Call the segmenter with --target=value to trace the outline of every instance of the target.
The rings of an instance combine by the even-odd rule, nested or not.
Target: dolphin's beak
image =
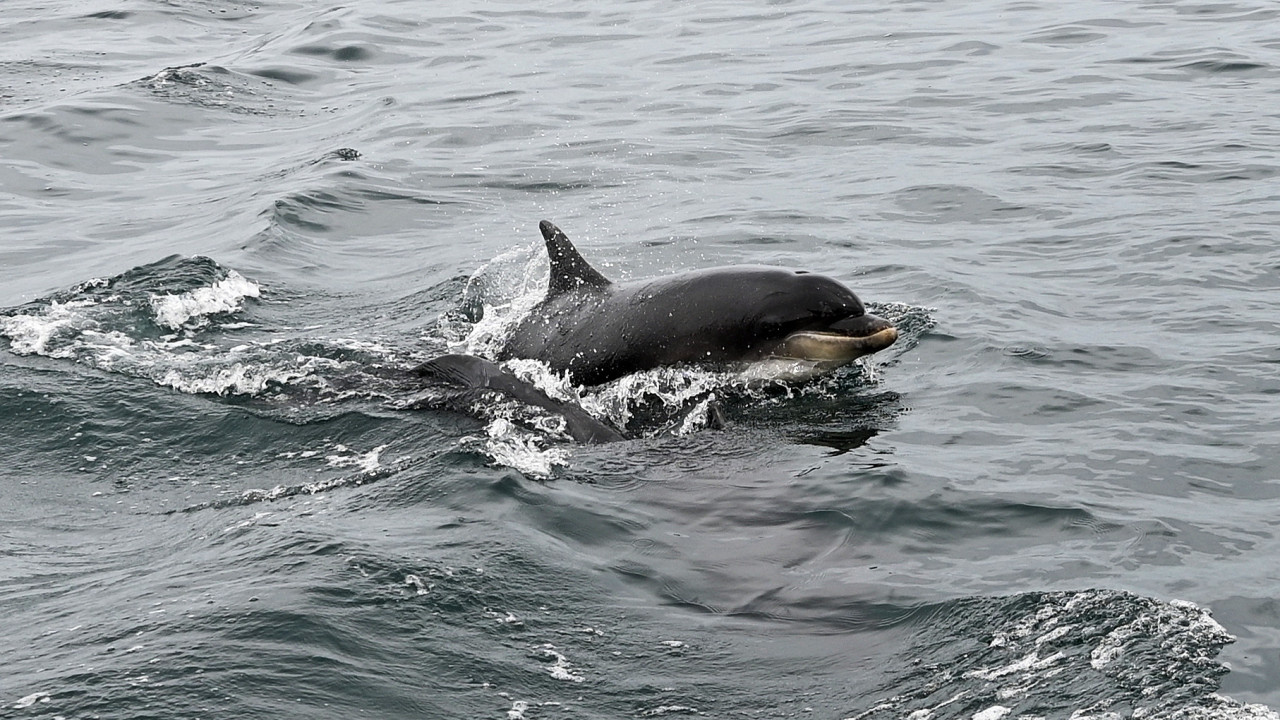
[[[849,318],[833,324],[828,330],[796,332],[785,338],[773,352],[774,356],[845,364],[863,356],[877,352],[891,346],[898,337],[897,329],[888,321],[875,315],[866,314],[853,318]]]

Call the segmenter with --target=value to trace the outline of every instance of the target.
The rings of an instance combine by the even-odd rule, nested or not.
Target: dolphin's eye
[[[760,333],[767,336],[779,335],[783,334],[783,323],[776,319],[765,319],[760,324]]]

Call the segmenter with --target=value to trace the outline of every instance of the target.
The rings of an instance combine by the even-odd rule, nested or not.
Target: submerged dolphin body
[[[593,417],[577,404],[555,401],[533,385],[516,377],[493,362],[471,355],[451,354],[438,357],[421,364],[413,371],[421,378],[463,389],[464,393],[460,398],[472,403],[484,392],[494,392],[524,403],[563,416],[565,423],[565,432],[576,441],[593,444],[611,442],[626,439],[621,433]],[[451,397],[450,401],[456,402],[459,398]]]
[[[855,294],[839,282],[819,274],[762,266],[734,266],[701,270],[627,283],[612,283],[587,263],[560,229],[544,219],[540,224],[551,266],[547,297],[516,327],[498,359],[530,358],[539,360],[583,385],[599,384],[640,371],[680,363],[748,362],[770,358],[785,358],[820,362],[828,370],[890,346],[898,336],[890,322],[869,313]]]

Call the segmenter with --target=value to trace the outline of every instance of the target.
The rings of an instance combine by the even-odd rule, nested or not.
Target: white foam
[[[1062,653],[1055,653],[1042,659],[1034,652],[1033,652],[1008,665],[997,668],[983,668],[966,672],[963,676],[989,680],[994,680],[1008,675],[1042,670],[1054,664],[1064,657]]]
[[[554,447],[544,448],[539,446],[543,439],[523,431],[510,421],[503,418],[496,418],[490,422],[486,429],[487,437],[484,443],[484,451],[495,463],[512,468],[530,477],[547,478],[551,476],[554,468],[568,466],[568,452],[564,448]]]
[[[686,367],[662,367],[629,375],[595,389],[592,393],[582,398],[582,406],[594,415],[606,417],[619,427],[627,425],[632,418],[632,409],[637,400],[647,397],[657,399],[667,407],[680,409],[687,401],[703,400],[715,391],[734,385],[736,375],[732,373]]]
[[[565,655],[557,651],[554,645],[544,644],[535,650],[541,657],[554,659],[553,664],[546,669],[554,679],[578,683],[583,682],[584,676],[574,673],[571,665]]]
[[[193,363],[184,363],[166,368],[159,376],[154,378],[155,382],[191,394],[207,393],[221,395],[258,395],[270,384],[284,384],[310,375],[308,368],[274,368],[254,362],[238,362],[230,365],[220,366],[205,362],[200,367]],[[165,362],[178,363],[177,357],[168,357]]]
[[[231,270],[227,276],[208,287],[202,287],[179,294],[151,295],[150,302],[157,325],[176,330],[193,321],[198,325],[207,322],[206,316],[237,311],[246,297],[260,298],[260,286]]]
[[[77,310],[91,303],[74,301],[66,303],[52,301],[45,312],[36,315],[20,314],[0,318],[0,333],[9,339],[11,352],[21,355],[43,355],[56,358],[70,358],[75,356],[75,343],[58,343],[57,339],[78,334],[88,327],[96,326],[95,322]]]
[[[272,384],[285,384],[307,376],[322,359],[303,357],[288,361],[276,355],[265,360],[249,353],[262,348],[261,344],[243,345],[228,351],[211,344],[201,344],[177,333],[157,339],[137,338],[120,329],[109,329],[132,302],[118,298],[82,298],[63,302],[51,299],[46,306],[30,312],[0,317],[0,334],[9,339],[11,352],[22,355],[35,354],[58,359],[70,359],[98,369],[146,378],[163,385],[191,394],[256,395]],[[158,323],[176,330],[205,322],[206,315],[237,309],[244,297],[258,297],[259,287],[231,270],[227,277],[207,287],[176,295],[151,295],[149,302]]]
[[[49,692],[36,692],[19,699],[12,707],[16,709],[21,709],[29,707],[38,702],[47,702],[52,698]]]
[[[485,615],[493,619],[498,623],[518,627],[523,626],[524,622],[511,612],[502,613],[504,612],[486,609]]]
[[[1192,627],[1199,631],[1214,634],[1219,634],[1225,636],[1229,642],[1236,640],[1235,636],[1231,635],[1225,628],[1212,617],[1209,611],[1193,602],[1177,599],[1172,599],[1169,604],[1175,607],[1194,613],[1195,617],[1192,621]]]
[[[1182,612],[1177,614],[1165,612],[1142,616],[1129,623],[1115,628],[1102,638],[1090,654],[1090,665],[1099,671],[1124,655],[1132,640],[1146,637],[1168,620],[1165,615],[1177,617],[1178,625],[1183,635],[1194,637],[1217,637],[1222,644],[1235,640],[1234,636],[1230,635],[1205,609],[1189,601],[1173,600],[1168,603],[1168,607]]]
[[[1197,714],[1187,713],[1182,716],[1189,719],[1220,720],[1280,720],[1280,714],[1268,707],[1260,704],[1243,704],[1216,693],[1209,697],[1210,703]]]
[[[1044,643],[1055,641],[1066,635],[1074,629],[1074,625],[1068,624],[1059,626],[1051,630],[1040,637],[1036,638],[1035,643],[1038,646]]]
[[[715,393],[710,393],[693,407],[680,421],[673,431],[677,434],[683,435],[702,430],[707,428],[711,404],[716,401]]]
[[[1125,628],[1119,628],[1106,636],[1090,653],[1090,666],[1099,671],[1123,655],[1125,646],[1124,641],[1132,634]]]
[[[679,705],[665,705],[640,712],[642,717],[658,717],[674,713],[687,714],[694,714],[698,715],[702,714],[697,708]]]
[[[376,447],[364,454],[360,454],[341,444],[335,446],[336,453],[325,456],[327,464],[332,467],[354,467],[367,474],[377,473],[381,466],[379,460],[381,452],[389,446],[385,444]]]
[[[300,495],[318,495],[337,488],[358,486],[402,469],[407,461],[403,459],[388,466],[370,466],[355,462],[363,468],[359,473],[294,485],[277,485],[268,490],[258,489],[249,489],[241,492],[236,500],[237,504],[243,504],[266,501],[273,501]],[[315,455],[309,451],[299,454],[307,457]],[[383,448],[379,448],[372,452],[378,452]]]
[[[417,595],[420,596],[429,594],[434,586],[426,583],[418,576],[414,574],[408,574],[405,578],[405,584],[414,587]]]
[[[1011,709],[1004,706],[996,705],[978,712],[973,715],[973,720],[999,720],[1010,713]]]

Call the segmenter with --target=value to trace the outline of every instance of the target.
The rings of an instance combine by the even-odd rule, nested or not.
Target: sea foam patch
[[[0,317],[0,334],[9,340],[11,352],[21,355],[42,355],[58,358],[74,357],[73,345],[65,339],[79,335],[85,328],[94,326],[92,319],[80,310],[86,303],[52,301],[42,312],[37,310]]]
[[[206,287],[199,287],[182,293],[154,295],[150,297],[150,304],[157,324],[166,328],[177,330],[188,324],[206,324],[208,316],[239,311],[245,298],[258,298],[261,294],[260,287],[233,270],[228,270],[227,276]]]
[[[569,462],[568,451],[561,447],[544,447],[543,438],[523,430],[514,423],[504,418],[493,418],[487,426],[485,439],[464,438],[464,444],[478,444],[482,451],[497,464],[512,468],[530,477],[549,478],[557,467],[566,467]]]

